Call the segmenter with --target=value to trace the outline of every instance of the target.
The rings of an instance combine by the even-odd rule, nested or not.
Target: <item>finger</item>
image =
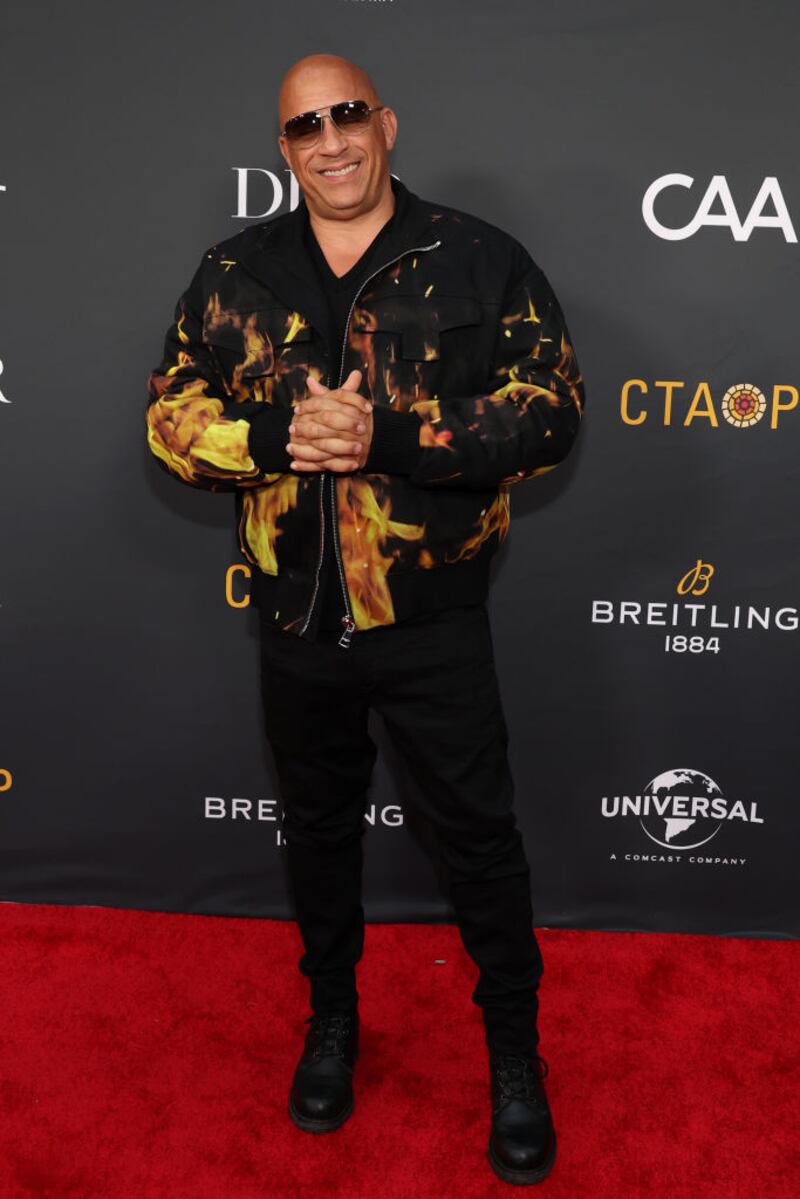
[[[329,389],[312,375],[309,373],[307,377],[307,386],[312,395],[324,395]]]
[[[337,409],[346,410],[348,406],[344,403],[334,397],[334,393],[326,390],[323,394],[311,397],[307,397],[303,400],[296,403],[292,414],[296,416],[304,413],[321,411],[325,409]]]
[[[297,440],[290,441],[285,447],[290,456],[294,458],[299,458],[305,461],[321,461],[327,457],[348,457],[353,456],[360,457],[362,450],[362,444],[336,438],[332,438],[309,442]]]
[[[287,451],[292,458],[305,461],[320,462],[330,456],[324,451],[313,445],[297,442],[289,442],[286,447]]]
[[[361,454],[361,441],[346,441],[342,438],[319,438],[313,442],[301,441],[290,441],[286,448],[293,458],[305,458],[317,461],[329,454],[334,457],[344,457],[352,453]]]
[[[362,372],[358,369],[352,369],[346,380],[342,383],[342,389],[357,393],[362,381]]]
[[[372,403],[367,399],[352,391],[342,388],[332,390],[324,389],[295,403],[293,411],[295,415],[311,411],[319,411],[321,407],[344,408],[355,406],[367,415],[372,409]]]
[[[294,436],[312,437],[329,434],[331,430],[342,432],[364,433],[367,426],[358,414],[353,414],[352,410],[344,411],[337,409],[322,409],[313,416],[305,415],[294,419],[289,427],[290,434]]]
[[[291,462],[291,469],[300,472],[306,472],[326,470],[341,473],[351,472],[358,469],[358,461],[354,459],[329,457],[326,461],[319,463],[305,461],[296,459]]]
[[[323,399],[316,400],[309,399],[303,407],[302,415],[295,415],[290,425],[291,432],[297,431],[307,436],[308,430],[313,428],[315,423],[321,423],[330,428],[354,430],[359,434],[367,427],[362,413],[354,411],[349,404],[332,404]]]
[[[343,387],[329,393],[329,398],[344,404],[352,405],[360,409],[362,412],[367,413],[371,410],[372,406],[370,401],[356,392]]]

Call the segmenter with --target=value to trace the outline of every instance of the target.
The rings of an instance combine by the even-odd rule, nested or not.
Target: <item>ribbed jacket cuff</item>
[[[285,447],[289,440],[288,429],[292,419],[292,412],[284,409],[266,406],[251,419],[248,440],[248,447],[250,455],[258,468],[265,473],[286,473],[290,471],[292,459]]]
[[[422,422],[414,412],[396,412],[390,408],[375,406],[373,410],[373,434],[370,449],[364,468],[366,472],[409,475],[416,469],[420,455],[419,436]]]

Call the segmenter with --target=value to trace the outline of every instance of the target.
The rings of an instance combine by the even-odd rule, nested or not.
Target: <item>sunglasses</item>
[[[322,135],[324,119],[328,116],[336,128],[342,132],[359,133],[366,129],[369,124],[372,112],[381,110],[384,106],[370,107],[364,100],[352,100],[334,104],[323,110],[305,112],[291,118],[286,123],[282,132],[287,141],[297,146],[309,146],[315,143]]]

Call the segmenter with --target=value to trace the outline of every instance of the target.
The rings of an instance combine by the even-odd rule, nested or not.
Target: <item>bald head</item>
[[[359,66],[340,56],[329,54],[315,54],[304,57],[292,65],[285,74],[280,87],[278,102],[280,128],[284,126],[287,120],[300,112],[320,107],[324,107],[333,102],[358,98],[366,100],[371,106],[381,104],[378,93],[368,74]]]

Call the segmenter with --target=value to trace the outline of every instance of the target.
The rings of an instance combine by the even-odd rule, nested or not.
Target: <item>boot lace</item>
[[[505,1055],[494,1058],[494,1066],[498,1087],[498,1106],[502,1106],[514,1099],[519,1099],[535,1106],[543,1107],[540,1083],[548,1074],[549,1068],[545,1059],[536,1053],[529,1056]]]
[[[306,1022],[310,1024],[308,1036],[313,1058],[325,1056],[343,1056],[346,1043],[351,1031],[353,1018],[349,1013],[335,1012],[312,1015]]]

